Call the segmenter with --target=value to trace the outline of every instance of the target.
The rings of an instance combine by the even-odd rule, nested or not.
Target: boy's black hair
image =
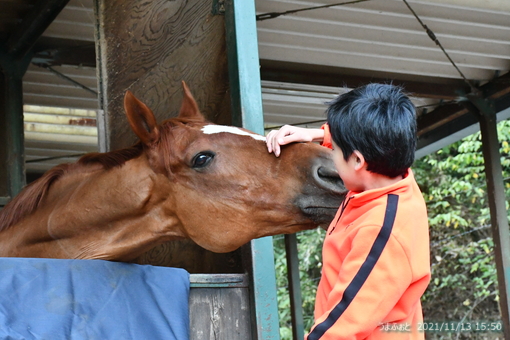
[[[370,84],[355,89],[339,96],[328,104],[327,119],[333,140],[342,151],[346,161],[355,149],[363,155],[367,163],[367,170],[393,178],[404,174],[414,161],[416,145],[416,128],[415,106],[399,87],[387,84]]]

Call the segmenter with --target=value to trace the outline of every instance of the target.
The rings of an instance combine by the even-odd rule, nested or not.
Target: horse
[[[140,141],[130,147],[104,153],[92,153],[82,156],[77,162],[58,165],[27,186],[0,211],[0,257],[33,257],[79,259],[96,259],[129,262],[158,245],[173,240],[190,239],[200,246],[215,253],[231,252],[253,239],[265,236],[290,233],[313,228],[331,221],[346,192],[332,161],[330,150],[312,143],[297,143],[286,146],[279,159],[266,151],[265,137],[241,128],[217,125],[207,121],[201,113],[187,85],[183,82],[183,99],[178,116],[158,124],[152,110],[129,91],[125,94],[124,107],[128,122]]]

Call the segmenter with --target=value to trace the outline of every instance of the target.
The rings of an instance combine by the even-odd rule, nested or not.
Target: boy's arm
[[[277,158],[280,154],[281,150],[280,146],[295,142],[322,142],[324,135],[324,129],[313,129],[303,128],[287,125],[285,125],[278,130],[274,130],[269,133],[266,137],[266,142],[269,153],[273,152]]]
[[[326,312],[322,315],[315,315],[316,320],[306,340],[332,340],[363,339],[378,329],[383,321],[399,321],[385,319],[395,307],[412,282],[412,273],[408,259],[401,245],[394,237],[390,237],[379,257],[374,263],[374,250],[380,227],[365,227],[353,232],[351,250],[344,260],[338,272],[336,282],[328,296],[317,296],[318,302]],[[336,264],[329,264],[324,262],[323,277],[331,274],[326,271]],[[338,249],[330,248],[330,256],[335,256]],[[334,233],[326,237],[336,237]],[[331,244],[338,244],[332,240]],[[336,278],[329,278],[330,282]]]

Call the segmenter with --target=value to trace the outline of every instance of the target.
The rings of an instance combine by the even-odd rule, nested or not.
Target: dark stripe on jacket
[[[332,310],[326,319],[315,327],[307,337],[308,340],[317,340],[321,338],[328,329],[332,327],[341,316],[353,300],[370,274],[384,249],[391,234],[397,210],[399,195],[389,194],[387,199],[387,203],[383,225],[367,257],[357,273],[345,290],[341,300]]]

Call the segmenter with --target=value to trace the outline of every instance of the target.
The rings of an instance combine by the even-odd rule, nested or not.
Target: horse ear
[[[127,118],[132,129],[142,142],[143,144],[150,145],[158,141],[160,137],[156,119],[152,111],[142,102],[138,99],[128,90],[125,95],[124,100],[124,106]]]
[[[188,87],[184,81],[182,81],[182,85],[184,93],[184,95],[181,107],[179,114],[179,118],[183,118],[196,119],[205,120],[199,109],[197,104]]]

